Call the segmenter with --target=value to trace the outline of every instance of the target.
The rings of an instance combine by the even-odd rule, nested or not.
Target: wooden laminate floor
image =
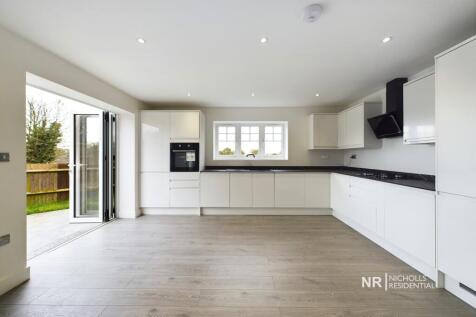
[[[256,317],[272,316],[293,317],[324,316],[476,316],[476,311],[451,294],[440,289],[385,291],[381,289],[362,289],[361,276],[381,276],[385,273],[417,273],[407,265],[331,216],[237,216],[175,217],[145,216],[134,220],[119,220],[102,227],[52,252],[41,255],[31,262],[31,281],[0,297],[0,316],[127,316],[182,317],[209,316]]]

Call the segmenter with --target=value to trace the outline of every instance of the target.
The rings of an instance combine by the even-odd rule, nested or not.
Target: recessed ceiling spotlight
[[[316,93],[315,96],[318,97],[321,95],[318,93]]]
[[[190,97],[191,97],[191,93],[189,92],[187,92],[187,96]]]
[[[261,37],[260,42],[262,44],[266,44],[268,42],[268,38],[266,37]]]
[[[383,44],[390,42],[392,40],[392,36],[387,36],[382,39],[382,43],[385,43]]]
[[[254,97],[255,95],[254,91],[253,93],[252,91],[251,96]]]
[[[146,42],[144,38],[140,37],[138,39],[137,37],[137,42],[140,44],[145,44]]]

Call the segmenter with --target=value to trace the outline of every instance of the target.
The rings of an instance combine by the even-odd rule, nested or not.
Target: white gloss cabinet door
[[[275,206],[275,178],[274,173],[255,173],[252,175],[253,181],[253,207],[258,208],[271,208]]]
[[[140,206],[144,208],[152,208],[169,207],[169,199],[170,201],[169,192],[169,173],[153,172],[141,172],[141,195]]]
[[[230,207],[230,177],[229,173],[209,172],[200,173],[200,202],[202,207]]]
[[[346,146],[350,148],[357,147],[364,147],[364,124],[366,124],[364,117],[364,106],[365,105],[361,104],[350,109],[346,111],[346,130],[345,134]]]
[[[304,208],[305,206],[306,191],[305,184],[305,173],[275,173],[275,203],[276,207]]]
[[[437,265],[438,269],[453,278],[475,290],[476,288],[476,244],[476,199],[460,196],[442,193],[437,196],[437,230],[438,252]]]
[[[175,112],[171,112],[171,139],[179,141],[182,140],[198,140],[200,137],[200,111],[177,111]]]
[[[196,188],[170,188],[170,207],[181,207],[185,208],[198,207],[200,206],[200,191],[198,187]]]
[[[170,145],[170,113],[161,111],[141,111],[141,172],[168,172],[170,168],[170,156],[169,151]]]
[[[251,173],[230,173],[230,207],[253,207],[253,179]]]
[[[404,135],[404,144],[430,143],[434,142],[435,136],[435,77],[433,73],[404,84],[404,127],[403,131]]]
[[[331,199],[330,203],[333,210],[343,214],[346,214],[348,211],[349,199],[350,191],[349,193],[350,180],[349,176],[333,173],[331,175]]]
[[[307,208],[330,208],[330,173],[305,173],[305,189],[306,193],[305,204]]]
[[[432,191],[421,190],[394,185],[385,184],[385,205],[384,209],[385,237],[388,241],[432,267],[436,267],[436,257],[435,252],[436,248],[435,233],[436,220],[435,199],[435,193]]]
[[[338,123],[337,114],[310,114],[310,123],[311,127],[310,136],[310,140],[309,149],[336,149],[338,145]]]
[[[343,111],[338,114],[337,118],[338,130],[338,147],[340,148],[344,148],[348,145],[348,141],[346,137],[346,113],[347,112]]]
[[[381,199],[382,189],[379,183],[373,181],[357,178],[352,178],[349,189],[349,211],[348,216],[353,220],[373,233],[377,233],[378,214],[381,209]]]
[[[444,192],[476,197],[476,137],[476,126],[475,122],[476,114],[476,38],[472,41],[467,43],[456,49],[436,58],[436,128],[437,190]]]

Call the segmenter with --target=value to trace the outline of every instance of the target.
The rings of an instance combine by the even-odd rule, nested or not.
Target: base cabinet
[[[274,173],[252,173],[253,208],[271,208],[275,207],[275,178]]]
[[[169,173],[153,172],[142,172],[141,175],[141,195],[140,206],[143,208],[156,208],[169,207],[170,194],[169,193]]]
[[[458,281],[473,289],[476,289],[476,275],[475,271],[476,265],[476,248],[475,244],[476,238],[476,199],[467,197],[442,193],[437,194],[437,222],[438,244],[438,269]]]
[[[332,209],[340,212],[346,214],[349,212],[348,206],[350,185],[350,177],[340,174],[332,173],[330,177],[331,185],[330,184],[331,190],[331,198],[330,205]]]
[[[385,203],[385,228],[384,230],[386,239],[393,244],[432,267],[436,266],[435,250],[436,246],[435,235],[435,196],[433,192],[390,185],[385,187],[384,199]]]
[[[331,174],[331,206],[335,217],[341,220],[421,272],[433,279],[437,279],[435,220],[436,222],[435,199],[435,192],[407,187],[349,176],[336,174]]]
[[[251,173],[230,173],[230,207],[253,207],[253,178]]]
[[[230,173],[223,173],[213,172],[211,173],[200,173],[200,203],[201,207],[230,207]]]
[[[304,208],[306,204],[305,201],[306,196],[305,177],[305,173],[275,173],[275,203],[276,207],[285,207]]]
[[[366,229],[377,234],[379,231],[378,220],[381,216],[382,212],[381,191],[382,193],[381,183],[358,178],[352,178],[350,182],[349,191],[349,204],[350,208],[348,209],[350,217]]]
[[[310,208],[330,208],[330,173],[305,173],[305,207]]]

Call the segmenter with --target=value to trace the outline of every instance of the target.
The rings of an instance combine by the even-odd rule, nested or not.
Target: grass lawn
[[[60,201],[52,202],[41,204],[37,204],[27,205],[27,215],[39,213],[49,212],[52,211],[68,209],[69,207],[69,201],[67,200],[65,201]]]

